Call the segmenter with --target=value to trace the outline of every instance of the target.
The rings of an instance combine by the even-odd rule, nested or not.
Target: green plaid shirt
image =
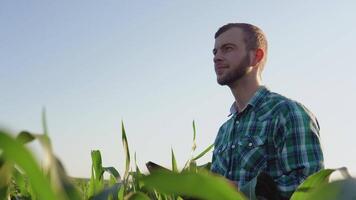
[[[235,182],[240,189],[249,185],[252,181],[260,172],[264,172],[270,175],[275,181],[282,196],[289,197],[299,184],[304,181],[307,177],[323,168],[323,155],[319,139],[319,125],[312,113],[299,103],[277,94],[270,91],[262,85],[250,100],[247,107],[241,113],[237,112],[234,105],[230,108],[232,117],[225,122],[220,128],[214,144],[215,146],[213,153],[211,171],[220,174],[229,179]]]

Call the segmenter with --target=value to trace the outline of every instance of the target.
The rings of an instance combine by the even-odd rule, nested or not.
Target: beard
[[[250,63],[250,56],[247,54],[239,64],[240,65],[234,66],[231,69],[230,67],[230,71],[225,74],[222,74],[222,76],[217,78],[217,81],[219,85],[226,85],[230,86],[231,85],[236,81],[240,79],[246,75],[248,71]]]

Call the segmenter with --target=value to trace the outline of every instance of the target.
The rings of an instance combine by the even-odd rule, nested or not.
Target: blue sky
[[[120,127],[121,119],[125,124],[132,153],[136,152],[139,166],[144,169],[144,163],[150,160],[166,166],[170,166],[170,148],[174,148],[180,167],[189,158],[192,141],[192,120],[197,122],[197,153],[212,143],[219,127],[226,119],[233,97],[227,87],[222,87],[217,84],[212,62],[213,35],[219,27],[229,22],[247,22],[260,26],[267,35],[269,43],[269,56],[263,79],[264,84],[273,90],[303,103],[317,116],[321,126],[321,138],[324,150],[326,167],[331,168],[345,166],[356,175],[355,119],[356,107],[356,68],[354,59],[356,42],[355,12],[356,4],[352,1],[308,1],[265,1],[154,1],[11,1],[1,0],[0,5],[0,92],[0,126],[15,133],[24,129],[35,132],[41,132],[41,109],[46,106],[48,124],[55,151],[66,167],[71,176],[90,176],[90,149],[101,149],[104,165],[113,166],[122,171],[124,164]],[[211,154],[200,162],[208,162]],[[39,155],[40,149],[34,145],[35,150]]]

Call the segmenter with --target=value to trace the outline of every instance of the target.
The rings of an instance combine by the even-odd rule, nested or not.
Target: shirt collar
[[[258,106],[263,99],[267,94],[269,91],[269,89],[265,86],[260,86],[253,96],[249,101],[247,105],[254,107]],[[230,114],[227,116],[230,116],[234,114],[237,114],[238,112],[236,105],[236,102],[234,101],[230,108]]]

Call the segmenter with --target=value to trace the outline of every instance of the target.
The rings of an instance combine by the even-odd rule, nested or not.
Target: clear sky
[[[219,27],[229,22],[246,22],[255,24],[265,30],[269,43],[269,55],[262,81],[272,90],[303,103],[317,116],[321,126],[321,140],[323,145],[326,167],[331,168],[345,166],[356,176],[356,118],[356,77],[355,57],[356,53],[356,5],[355,1],[253,1],[187,1],[157,1],[115,0],[109,1],[26,1],[0,0],[0,126],[15,133],[24,129],[34,132],[41,132],[41,109],[46,106],[48,125],[55,152],[61,159],[70,175],[89,177],[91,164],[90,153],[92,149],[101,149],[104,165],[117,167],[122,173],[124,166],[124,154],[122,148],[120,122],[124,121],[132,154],[136,151],[139,167],[145,170],[144,163],[150,160],[166,166],[170,165],[170,148],[174,148],[180,168],[189,157],[192,141],[192,120],[197,122],[197,153],[213,143],[219,126],[225,121],[233,98],[228,88],[217,85],[212,61],[213,35]],[[211,153],[200,162],[207,162],[211,157]],[[41,151],[35,147],[37,153]]]

